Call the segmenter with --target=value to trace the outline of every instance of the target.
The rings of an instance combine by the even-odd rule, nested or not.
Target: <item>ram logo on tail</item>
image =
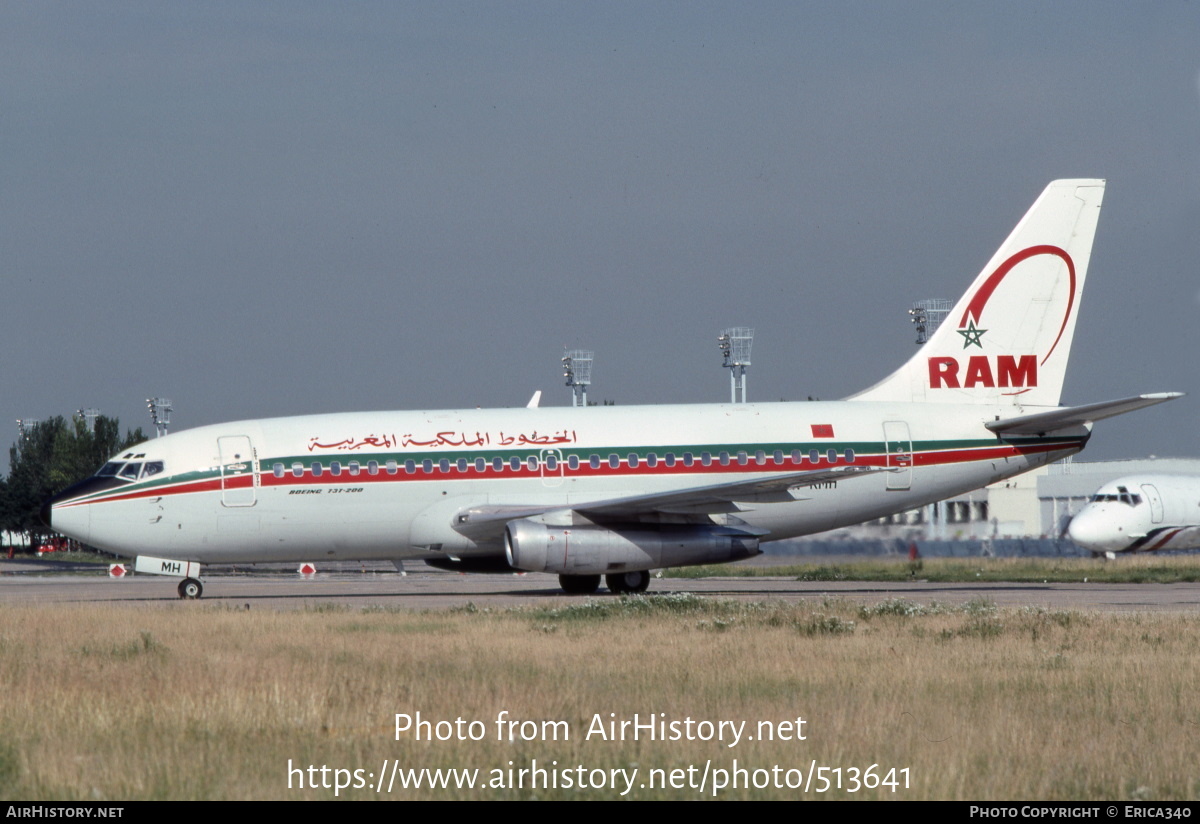
[[[882,382],[852,399],[876,401],[923,401],[984,404],[1058,405],[1104,190],[1103,180],[1060,180],[1047,187],[958,302],[946,321],[909,362]]]

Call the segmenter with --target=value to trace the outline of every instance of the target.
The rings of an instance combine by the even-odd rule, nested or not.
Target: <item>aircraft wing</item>
[[[984,423],[986,428],[999,434],[1038,435],[1057,430],[1075,427],[1143,408],[1180,397],[1185,393],[1172,392],[1148,394],[1127,398],[1018,416]]]
[[[471,507],[458,513],[454,520],[454,529],[478,541],[501,533],[505,524],[512,520],[558,511],[576,513],[588,519],[638,521],[649,515],[659,513],[698,515],[736,512],[738,503],[765,503],[798,500],[789,490],[801,487],[865,476],[890,469],[886,467],[843,467],[777,475],[762,479],[744,480],[658,493],[651,493],[570,504],[556,504],[539,506],[493,505]]]
[[[884,467],[841,467],[796,473],[762,479],[734,482],[661,493],[654,493],[573,505],[571,509],[584,515],[610,518],[660,513],[708,514],[735,511],[730,505],[738,503],[764,503],[797,500],[788,491],[794,488],[832,482],[888,470]]]

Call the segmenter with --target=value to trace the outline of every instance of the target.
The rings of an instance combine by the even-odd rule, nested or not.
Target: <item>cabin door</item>
[[[220,460],[222,504],[227,507],[250,507],[255,505],[259,478],[255,451],[248,436],[239,435],[218,437]]]
[[[886,449],[886,465],[893,470],[887,473],[886,489],[891,490],[908,490],[911,486],[913,459],[912,444],[908,424],[902,421],[888,421],[883,424]]]
[[[1151,519],[1153,524],[1161,524],[1164,519],[1164,509],[1162,499],[1155,485],[1149,484],[1142,484],[1141,489],[1146,496],[1151,508]]]
[[[539,466],[543,485],[549,487],[557,487],[563,483],[565,476],[564,458],[561,451],[557,449],[545,449],[540,452]]]

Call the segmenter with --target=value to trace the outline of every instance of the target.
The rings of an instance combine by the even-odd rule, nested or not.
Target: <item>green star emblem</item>
[[[970,320],[966,329],[958,329],[958,333],[964,337],[964,349],[973,344],[978,347],[982,348],[981,337],[987,330],[985,329],[977,329],[973,319]]]

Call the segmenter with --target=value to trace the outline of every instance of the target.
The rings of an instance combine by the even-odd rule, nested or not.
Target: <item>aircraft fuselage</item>
[[[813,533],[878,517],[968,491],[1079,451],[1090,433],[1083,427],[1049,436],[997,437],[982,426],[1012,406],[814,402],[769,404],[564,408],[337,414],[238,422],[197,428],[140,444],[114,458],[113,475],[90,479],[54,499],[53,527],[101,549],[128,556],[146,555],[205,563],[466,557],[503,553],[502,537],[498,531],[476,530],[461,514],[474,508],[534,507],[549,511],[581,503],[827,468],[882,468],[875,474],[802,486],[789,493],[715,507],[694,505],[655,515],[659,523],[746,524],[768,541]]]

